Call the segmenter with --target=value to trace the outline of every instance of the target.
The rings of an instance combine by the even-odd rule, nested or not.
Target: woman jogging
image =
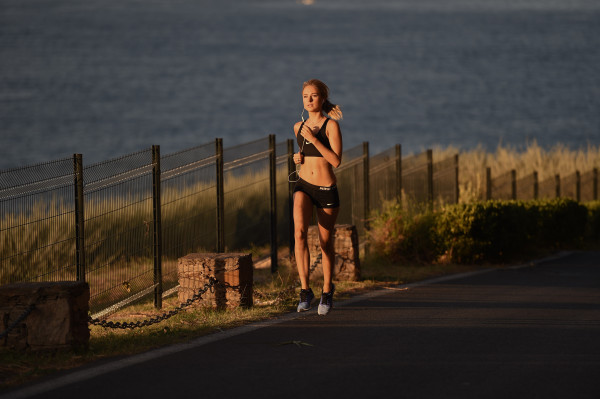
[[[341,131],[337,120],[342,119],[342,113],[338,105],[332,104],[329,100],[329,89],[323,82],[313,79],[303,83],[302,94],[304,108],[308,113],[308,119],[294,124],[294,130],[300,150],[293,158],[296,165],[301,164],[301,169],[294,189],[293,206],[293,214],[295,229],[295,256],[301,285],[300,300],[297,310],[299,312],[309,310],[314,294],[309,284],[310,264],[310,256],[307,243],[307,233],[314,205],[317,209],[318,229],[322,255],[323,278],[324,278],[321,300],[318,309],[319,316],[328,314],[332,306],[335,287],[332,281],[334,258],[333,235],[340,204],[335,175],[332,170],[340,165],[342,154],[342,140]]]

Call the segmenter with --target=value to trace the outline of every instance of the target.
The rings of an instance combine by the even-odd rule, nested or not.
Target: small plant
[[[436,214],[419,207],[412,206],[407,210],[403,209],[398,202],[385,202],[382,211],[375,214],[371,221],[371,228],[368,232],[368,239],[374,252],[394,261],[403,261],[432,262],[439,256],[438,241],[435,230],[436,220]]]
[[[600,201],[594,201],[587,204],[588,214],[588,223],[587,227],[586,236],[591,240],[595,242],[600,242]]]

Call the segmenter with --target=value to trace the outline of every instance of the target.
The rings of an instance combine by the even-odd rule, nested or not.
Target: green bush
[[[510,260],[524,255],[536,248],[561,248],[579,245],[586,236],[598,238],[600,234],[600,201],[587,207],[569,199],[553,199],[555,200],[517,201],[495,201],[450,205],[437,212],[423,212],[411,213],[404,211],[397,205],[389,205],[372,219],[369,235],[372,248],[378,253],[394,261],[403,260],[429,261],[444,260],[461,263],[484,261],[494,262]]]
[[[534,244],[544,248],[559,248],[578,244],[583,240],[585,235],[588,216],[588,211],[585,206],[573,200],[561,198],[550,200],[532,201],[524,203],[528,211],[535,216],[536,222],[536,235]]]
[[[591,240],[596,241],[600,240],[600,201],[594,201],[586,204],[588,212],[588,220],[586,232],[586,236]]]
[[[420,262],[432,262],[440,255],[439,248],[435,231],[436,215],[430,212],[416,212],[404,210],[396,202],[390,202],[383,205],[383,210],[375,214],[370,221],[371,228],[368,232],[368,237],[373,253],[395,261],[403,261],[412,260]]]
[[[522,203],[509,201],[489,201],[489,202],[454,205],[445,208],[438,218],[437,228],[439,236],[450,259],[455,262],[471,262],[483,260],[496,261],[512,257],[521,252],[534,233],[535,216],[524,207]]]
[[[438,222],[438,231],[452,260],[459,262],[469,262],[481,260],[494,261],[508,260],[524,254],[534,248],[560,248],[579,244],[583,241],[586,229],[588,209],[570,198],[521,202],[513,201],[492,201],[480,203],[453,205],[444,211]]]

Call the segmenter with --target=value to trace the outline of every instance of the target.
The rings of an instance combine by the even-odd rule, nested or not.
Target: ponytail
[[[332,103],[327,99],[323,104],[322,108],[324,112],[328,114],[332,119],[337,120],[341,120],[343,117],[342,110],[341,112],[340,106]]]

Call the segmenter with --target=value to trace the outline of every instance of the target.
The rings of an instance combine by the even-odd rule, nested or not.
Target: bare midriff
[[[301,166],[299,177],[311,184],[319,186],[331,186],[336,184],[336,178],[331,164],[322,157],[304,157],[304,162]]]

